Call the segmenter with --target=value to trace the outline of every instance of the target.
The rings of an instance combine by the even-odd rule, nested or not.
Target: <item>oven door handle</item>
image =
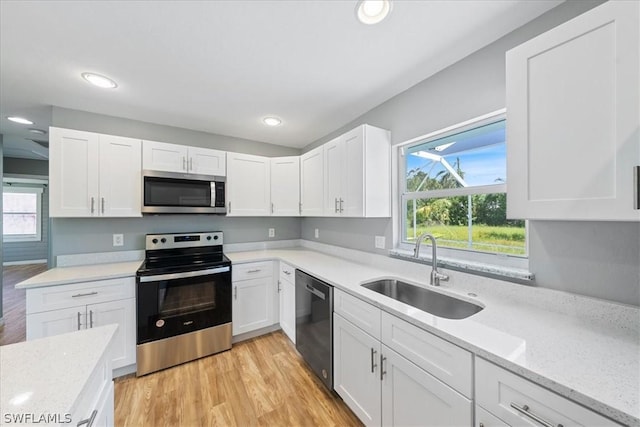
[[[146,276],[141,276],[138,278],[140,283],[149,282],[155,282],[160,281],[177,279],[194,277],[217,274],[219,273],[230,272],[230,266],[224,266],[226,267],[221,267],[209,269],[193,271],[176,273]]]

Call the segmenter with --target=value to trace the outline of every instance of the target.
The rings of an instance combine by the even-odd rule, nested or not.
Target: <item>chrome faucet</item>
[[[430,284],[436,286],[440,286],[440,281],[449,281],[449,276],[445,274],[438,272],[437,265],[437,246],[436,241],[433,235],[428,233],[424,233],[417,238],[414,250],[414,256],[417,260],[419,258],[420,246],[425,237],[431,240],[432,248],[432,270],[430,276]]]

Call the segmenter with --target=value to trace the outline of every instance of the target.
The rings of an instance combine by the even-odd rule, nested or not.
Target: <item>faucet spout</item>
[[[417,260],[419,258],[420,246],[424,239],[427,238],[431,241],[432,251],[432,270],[430,276],[430,284],[434,286],[440,286],[440,281],[449,281],[449,276],[445,274],[439,272],[437,266],[437,245],[435,237],[429,233],[424,233],[418,237],[414,249],[414,256]]]

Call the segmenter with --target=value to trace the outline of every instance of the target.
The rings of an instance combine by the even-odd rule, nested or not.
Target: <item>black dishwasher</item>
[[[296,348],[307,363],[329,390],[333,390],[333,322],[332,318],[333,304],[333,287],[297,269],[295,274],[296,298]]]

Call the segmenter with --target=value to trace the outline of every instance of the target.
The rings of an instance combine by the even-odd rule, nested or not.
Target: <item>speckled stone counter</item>
[[[443,270],[452,277],[440,287],[430,289],[483,305],[482,311],[464,320],[450,320],[437,317],[364,288],[360,284],[374,279],[392,276],[427,287],[431,267],[377,255],[333,248],[330,255],[303,248],[294,248],[226,253],[234,264],[264,260],[281,260],[428,331],[555,392],[623,424],[640,426],[640,309],[633,307],[552,290],[514,284],[459,272]]]
[[[16,289],[26,289],[89,281],[109,279],[124,277],[134,277],[142,261],[129,261],[127,262],[122,262],[103,264],[87,265],[68,267],[60,267],[51,269],[17,284]]]
[[[65,424],[65,415],[73,412],[87,382],[98,363],[108,349],[117,329],[117,325],[106,326],[78,331],[11,345],[0,346],[0,412],[2,417],[0,424],[18,424],[14,418],[31,414],[32,416],[26,424],[39,424],[33,421],[44,414],[52,414],[58,417],[56,424]]]

